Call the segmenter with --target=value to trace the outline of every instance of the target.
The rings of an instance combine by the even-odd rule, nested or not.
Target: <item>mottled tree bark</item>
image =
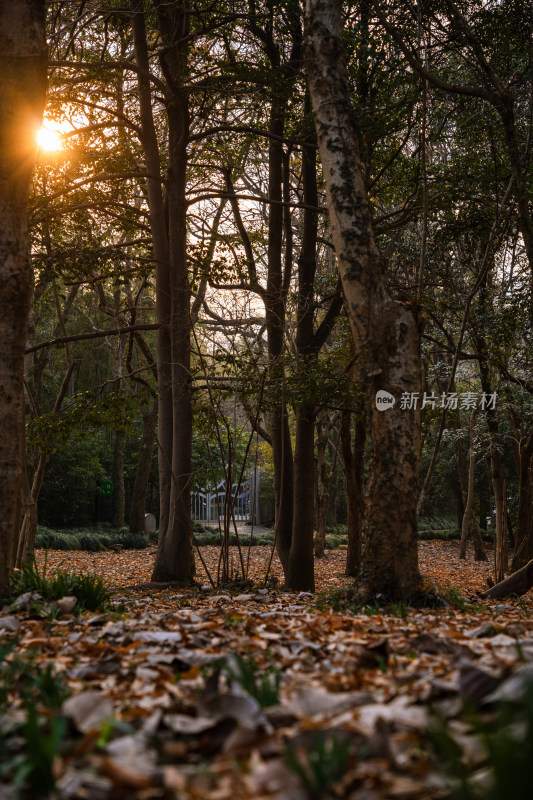
[[[18,3],[0,3],[0,343],[0,593],[8,590],[10,572],[15,562],[19,532],[22,493],[25,480],[25,414],[23,389],[24,355],[32,280],[27,231],[27,196],[36,150],[36,135],[42,120],[46,89],[46,74],[45,3],[41,0],[20,0]]]
[[[352,103],[343,51],[340,4],[335,0],[307,0],[305,47],[307,75],[314,113],[325,183],[330,223],[357,354],[370,389],[369,416],[371,442],[369,475],[365,514],[361,580],[361,593],[368,596],[379,594],[391,598],[407,597],[418,585],[416,506],[420,455],[420,413],[418,409],[404,410],[399,406],[402,393],[420,393],[420,342],[419,321],[416,303],[399,302],[391,294],[386,283],[383,264],[373,232],[358,143],[358,126]],[[375,398],[378,391],[389,392],[395,399],[395,404],[382,411],[376,407]]]

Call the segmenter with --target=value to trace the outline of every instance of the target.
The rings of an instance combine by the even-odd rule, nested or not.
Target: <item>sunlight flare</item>
[[[61,138],[58,132],[44,126],[39,129],[37,136],[37,141],[40,148],[45,151],[51,152],[60,150],[62,147],[62,143]]]

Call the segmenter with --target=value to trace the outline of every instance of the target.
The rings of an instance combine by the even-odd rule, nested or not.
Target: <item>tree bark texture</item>
[[[400,409],[401,394],[420,392],[420,337],[417,304],[396,301],[387,288],[382,260],[374,238],[358,143],[358,125],[352,104],[343,51],[340,4],[335,0],[307,0],[305,49],[308,83],[312,101],[325,182],[330,223],[357,354],[369,386],[370,466],[365,512],[361,581],[362,594],[399,598],[408,596],[418,585],[416,506],[420,452],[420,411]],[[375,396],[380,389],[393,395],[396,403],[384,411],[376,409]]]
[[[352,412],[346,410],[342,412],[340,436],[342,454],[346,479],[347,527],[347,536],[348,540],[346,566],[346,575],[350,577],[358,577],[361,566],[363,513],[364,499],[363,487],[364,483],[364,456],[366,437],[366,422],[363,407],[355,415],[355,429],[353,447],[352,446]]]
[[[0,346],[0,593],[8,590],[10,572],[15,562],[19,532],[22,493],[24,486],[25,456],[25,414],[23,390],[24,355],[32,280],[27,231],[27,196],[36,150],[36,135],[41,123],[45,100],[47,55],[45,32],[45,3],[40,0],[22,0],[16,3],[0,3]]]

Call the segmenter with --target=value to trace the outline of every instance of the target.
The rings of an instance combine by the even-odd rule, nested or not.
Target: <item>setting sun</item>
[[[41,149],[47,151],[56,151],[61,149],[62,144],[60,135],[55,131],[43,126],[40,129],[37,135],[38,144]]]

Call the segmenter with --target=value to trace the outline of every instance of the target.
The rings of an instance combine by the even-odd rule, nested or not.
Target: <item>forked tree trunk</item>
[[[306,65],[324,175],[330,224],[357,354],[369,385],[370,465],[364,527],[365,538],[362,558],[361,589],[364,596],[408,597],[419,585],[416,512],[421,433],[420,409],[403,410],[400,406],[402,394],[420,393],[420,322],[416,303],[397,302],[386,285],[383,263],[374,238],[358,143],[358,129],[349,88],[343,50],[340,3],[336,0],[306,0]],[[378,391],[391,393],[396,404],[386,406],[387,410],[378,410],[375,398]]]
[[[8,590],[10,573],[16,559],[25,468],[25,413],[23,389],[24,355],[32,280],[27,231],[27,197],[36,149],[36,135],[42,120],[46,88],[46,72],[45,3],[41,0],[0,3],[0,355],[0,594]]]

